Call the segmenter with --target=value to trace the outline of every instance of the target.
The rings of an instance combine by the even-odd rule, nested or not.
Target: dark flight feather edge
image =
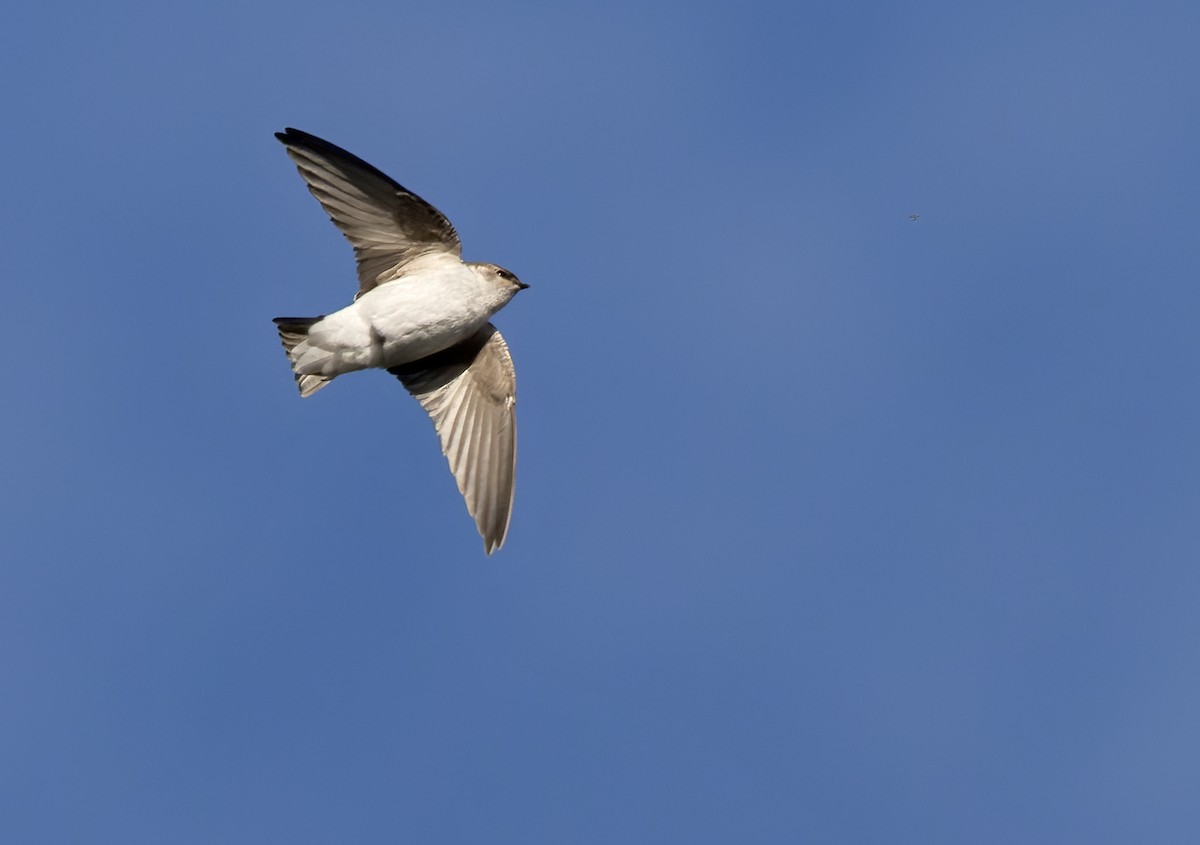
[[[283,145],[310,149],[333,160],[343,159],[387,182],[401,192],[416,197],[412,192],[405,188],[389,176],[359,157],[332,143],[309,133],[289,127],[283,132],[275,132],[275,136]]]

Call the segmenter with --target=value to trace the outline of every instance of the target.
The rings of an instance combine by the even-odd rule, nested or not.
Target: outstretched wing
[[[275,135],[283,143],[310,190],[353,247],[358,265],[359,295],[397,276],[404,265],[422,255],[437,253],[461,254],[461,243],[451,223],[434,207],[358,157],[320,138],[292,128]]]
[[[453,474],[489,554],[503,546],[510,520],[514,491],[516,426],[515,421],[515,372],[506,342],[490,323],[466,340],[451,348],[403,366],[389,368],[431,416]]]

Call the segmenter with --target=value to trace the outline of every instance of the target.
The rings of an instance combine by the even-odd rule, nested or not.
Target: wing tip
[[[288,144],[315,138],[313,135],[293,127],[285,127],[284,131],[274,133],[274,136],[283,143]]]
[[[506,524],[501,532],[489,535],[481,531],[485,553],[490,556],[495,552],[500,550],[506,542],[507,526]]]
[[[372,170],[376,169],[344,149],[320,137],[308,132],[291,127],[286,127],[283,131],[274,133],[275,137],[287,147],[295,149],[304,149],[333,158],[343,157],[359,163]]]

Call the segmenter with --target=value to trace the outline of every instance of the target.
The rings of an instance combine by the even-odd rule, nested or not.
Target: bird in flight
[[[511,516],[515,468],[515,371],[506,343],[489,319],[527,285],[496,264],[462,261],[460,240],[450,221],[432,205],[354,155],[314,135],[290,128],[277,134],[311,192],[354,248],[359,286],[352,304],[327,316],[274,318],[302,397],[310,396],[342,373],[379,367],[397,377],[431,417],[445,455],[489,555],[504,544]]]

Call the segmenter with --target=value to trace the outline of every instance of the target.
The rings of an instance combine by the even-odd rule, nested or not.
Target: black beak
[[[530,287],[531,286],[527,284],[519,281],[517,283],[519,289],[522,290],[526,289]]]

